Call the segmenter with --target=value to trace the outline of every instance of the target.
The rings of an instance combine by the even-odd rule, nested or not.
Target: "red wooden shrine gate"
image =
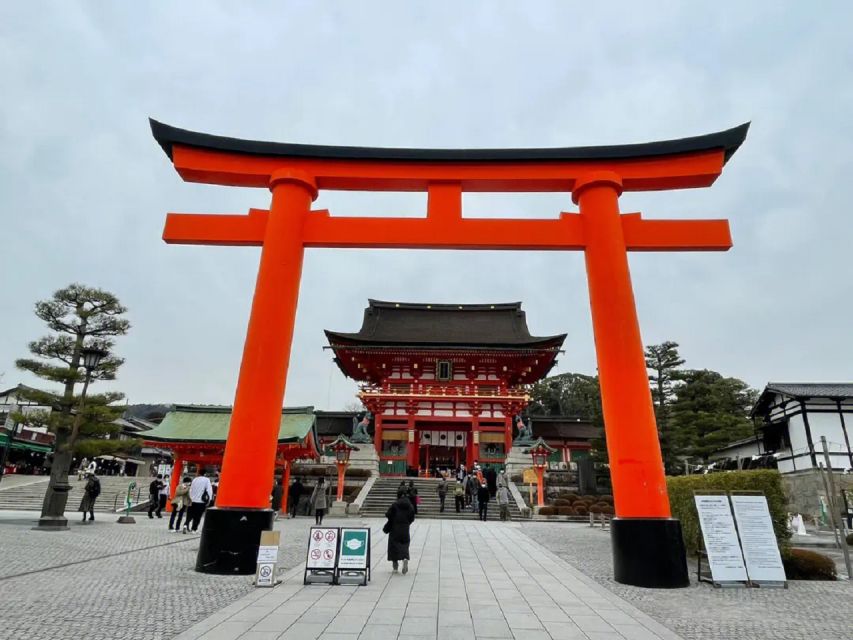
[[[620,582],[651,587],[688,586],[680,523],[671,518],[626,251],[728,250],[732,244],[726,220],[644,220],[639,213],[620,214],[619,197],[622,192],[707,187],[721,174],[724,164],[743,142],[749,125],[705,136],[624,146],[533,149],[441,150],[313,146],[240,140],[187,131],[151,121],[153,134],[184,181],[271,189],[272,199],[270,210],[250,210],[248,215],[168,214],[163,238],[169,243],[262,246],[261,258],[222,471],[217,508],[206,515],[196,569],[205,572],[253,573],[260,530],[271,528],[272,514],[268,508],[279,416],[283,401],[305,247],[457,249],[582,250],[585,258],[616,512],[612,530],[615,578]],[[333,218],[328,211],[310,210],[319,189],[377,191],[427,191],[427,215],[425,219]],[[580,211],[542,220],[464,219],[461,192],[569,192]]]

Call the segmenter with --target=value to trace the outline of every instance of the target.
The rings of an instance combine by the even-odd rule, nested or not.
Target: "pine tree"
[[[719,372],[707,370],[687,370],[678,375],[683,383],[677,388],[677,397],[671,406],[671,421],[673,437],[677,446],[685,455],[707,462],[710,454],[721,446],[752,435],[753,427],[748,417],[749,412],[757,397],[757,392],[739,379],[723,377]]]
[[[671,341],[666,341],[660,344],[647,346],[645,350],[646,366],[651,372],[649,376],[651,390],[664,465],[667,470],[673,471],[680,468],[677,449],[671,432],[670,417],[670,407],[675,398],[675,384],[679,378],[679,368],[686,362],[678,353],[678,343]]]
[[[29,344],[29,350],[34,357],[16,360],[16,366],[48,381],[61,385],[61,391],[34,390],[27,393],[27,398],[45,406],[51,407],[51,411],[15,417],[22,422],[44,426],[56,436],[50,480],[43,504],[40,526],[64,527],[66,522],[63,515],[68,497],[68,475],[74,454],[93,456],[127,449],[136,445],[138,441],[109,439],[121,429],[112,422],[121,415],[122,408],[113,406],[124,395],[114,392],[86,395],[84,407],[80,412],[80,398],[75,392],[76,386],[85,380],[86,373],[82,366],[83,348],[95,348],[107,353],[90,373],[91,381],[114,380],[123,360],[112,353],[114,345],[113,337],[125,335],[131,326],[123,316],[127,310],[112,293],[78,284],[73,284],[55,292],[50,300],[36,302],[35,315],[47,324],[52,333]]]
[[[546,378],[534,384],[530,392],[531,399],[527,409],[529,413],[535,415],[560,415],[582,417],[601,429],[602,437],[592,442],[594,460],[601,462],[607,462],[606,441],[603,428],[604,424],[599,377],[570,372]]]

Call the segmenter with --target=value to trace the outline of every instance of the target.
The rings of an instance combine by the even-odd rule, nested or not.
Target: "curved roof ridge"
[[[471,311],[512,310],[521,311],[522,301],[501,303],[422,303],[368,299],[370,308],[378,308],[422,310],[431,310],[452,311],[456,310]]]
[[[736,152],[745,139],[750,122],[729,129],[704,135],[658,141],[620,145],[564,147],[436,149],[317,145],[251,140],[202,133],[174,127],[149,118],[153,136],[170,159],[175,144],[212,150],[270,156],[363,160],[465,162],[610,160],[694,153],[722,149],[726,161]]]

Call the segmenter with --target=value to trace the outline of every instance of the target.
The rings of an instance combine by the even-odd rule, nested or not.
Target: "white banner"
[[[694,498],[698,513],[705,548],[707,552],[713,582],[747,581],[747,574],[728,498],[724,495],[696,495]]]
[[[765,495],[732,495],[731,500],[738,529],[749,579],[756,582],[767,581],[785,582],[786,578]]]

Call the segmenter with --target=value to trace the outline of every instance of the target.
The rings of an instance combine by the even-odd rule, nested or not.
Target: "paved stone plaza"
[[[409,575],[392,574],[384,555],[386,540],[380,529],[382,522],[374,521],[373,579],[368,587],[303,586],[301,569],[290,574],[283,585],[272,590],[254,592],[177,637],[181,640],[353,639],[438,638],[445,640],[480,638],[507,638],[571,640],[674,640],[678,637],[643,613],[612,594],[524,535],[520,524],[418,520],[413,526],[412,558]]]
[[[793,582],[788,590],[716,590],[706,585],[670,591],[629,588],[612,582],[608,533],[582,525],[559,523],[490,523],[418,520],[413,527],[412,559],[409,575],[392,575],[385,554],[386,539],[378,519],[363,522],[373,530],[373,579],[368,587],[302,586],[302,566],[311,518],[277,521],[283,533],[280,557],[282,584],[274,589],[253,589],[250,577],[211,576],[193,572],[199,536],[167,533],[165,520],[138,519],[137,525],[119,525],[107,516],[90,525],[73,523],[70,533],[31,532],[34,513],[0,512],[0,590],[0,639],[35,640],[63,638],[163,640],[176,637],[185,640],[301,638],[493,638],[615,640],[770,638],[847,638],[853,625],[853,590],[849,583]],[[327,520],[326,525],[361,525],[358,519]]]
[[[705,583],[697,585],[695,577],[695,563],[690,563],[691,588],[667,591],[631,588],[613,581],[608,532],[577,524],[529,523],[522,528],[525,534],[555,553],[569,564],[688,640],[748,638],[758,640],[837,640],[853,638],[853,582],[790,581],[788,589],[715,589]],[[840,560],[841,554],[828,549],[815,549]]]

